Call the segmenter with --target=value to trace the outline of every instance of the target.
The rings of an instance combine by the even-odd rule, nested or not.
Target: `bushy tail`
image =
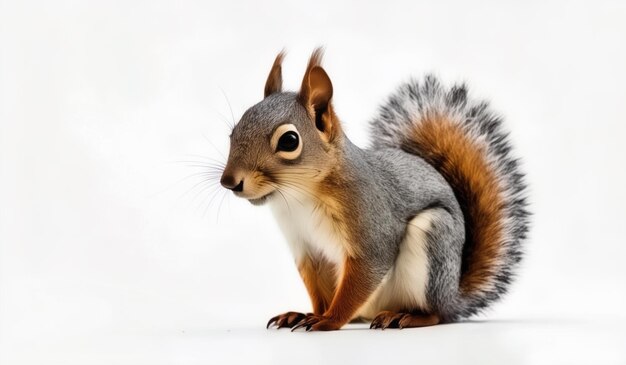
[[[501,129],[502,119],[489,111],[487,103],[468,100],[466,87],[462,85],[445,90],[434,76],[427,76],[422,83],[415,81],[402,85],[381,109],[380,115],[372,122],[376,139],[373,148],[390,147],[399,148],[422,157],[439,171],[453,188],[464,214],[466,231],[460,287],[461,298],[466,304],[459,315],[467,316],[475,313],[505,293],[522,255],[520,247],[528,231],[528,212],[524,194],[526,187],[516,159],[511,156],[511,149],[507,134]]]

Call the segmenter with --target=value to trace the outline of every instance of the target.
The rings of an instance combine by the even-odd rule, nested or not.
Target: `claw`
[[[380,317],[376,317],[372,322],[370,326],[370,329],[378,329],[380,327],[379,318]]]
[[[401,329],[406,328],[430,326],[440,323],[440,317],[436,314],[412,313],[397,313],[389,311],[382,311],[372,321],[369,329],[377,329],[396,328]]]
[[[276,323],[280,316],[280,315],[273,317],[268,321],[268,322],[266,326],[266,329],[269,329],[274,323],[275,321]]]
[[[292,326],[291,332],[293,332],[298,329],[301,328],[306,327],[305,330],[308,331],[309,331],[310,327],[309,321],[310,317],[306,317],[299,321],[293,328]]]
[[[388,311],[380,313],[373,319],[369,329],[380,329],[384,330],[388,328],[399,328],[399,323],[406,314],[402,313],[396,313]]]
[[[291,327],[302,319],[306,318],[307,315],[299,312],[287,312],[282,314],[281,314],[274,317],[269,320],[266,326],[267,330],[268,329],[273,326],[277,327],[278,329],[287,327]]]
[[[312,330],[313,325],[314,325],[324,319],[323,318],[323,317],[309,313],[306,316],[293,327],[292,328],[292,332],[298,329],[303,328],[308,332]]]

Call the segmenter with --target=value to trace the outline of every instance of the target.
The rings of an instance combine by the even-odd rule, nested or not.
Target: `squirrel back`
[[[490,111],[486,102],[479,102],[469,99],[465,85],[455,86],[446,91],[434,76],[429,75],[421,82],[413,80],[401,86],[380,109],[379,114],[371,123],[372,135],[377,136],[372,145],[372,149],[397,148],[422,158],[434,167],[450,184],[459,203],[465,219],[465,241],[462,257],[460,296],[463,301],[461,317],[472,315],[499,298],[506,292],[522,256],[521,243],[527,236],[529,215],[525,195],[526,185],[518,164],[518,160],[511,156],[511,148],[507,133],[502,130],[502,119]]]

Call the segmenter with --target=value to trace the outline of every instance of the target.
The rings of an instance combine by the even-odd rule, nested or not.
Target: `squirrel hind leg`
[[[431,326],[439,324],[441,322],[439,316],[435,314],[413,313],[408,313],[388,311],[382,311],[372,321],[370,328],[375,329],[398,328],[399,329]]]

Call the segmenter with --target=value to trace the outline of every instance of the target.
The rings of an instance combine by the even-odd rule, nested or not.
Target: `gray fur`
[[[393,264],[402,241],[409,221],[423,211],[434,209],[436,218],[428,232],[428,258],[430,266],[427,299],[432,310],[439,314],[441,320],[445,322],[453,320],[461,310],[458,290],[461,267],[462,250],[465,237],[464,218],[453,191],[450,186],[438,172],[421,158],[398,149],[383,148],[361,151],[364,160],[368,162],[369,167],[366,175],[355,170],[353,173],[360,176],[361,180],[366,179],[371,186],[363,196],[362,215],[367,216],[366,221],[371,221],[378,231],[389,226],[395,235],[381,235],[375,243],[377,249],[374,252],[381,257],[393,252],[393,256],[381,263],[380,269],[386,272]],[[408,308],[407,310],[420,310],[420,308]]]

